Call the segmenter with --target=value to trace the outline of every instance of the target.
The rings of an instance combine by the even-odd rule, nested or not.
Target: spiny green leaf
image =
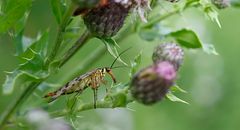
[[[189,103],[179,98],[174,95],[173,94],[170,90],[166,95],[167,98],[171,101],[175,102],[179,102],[187,104],[189,104]]]
[[[216,22],[220,28],[221,26],[221,25],[218,18],[218,13],[214,8],[214,6],[209,2],[211,1],[205,0],[200,0],[199,2],[204,12],[211,20]]]
[[[183,30],[179,30],[175,32],[173,32],[169,34],[168,35],[174,38],[175,38],[176,41],[183,46],[189,48],[201,48],[202,46],[202,45],[197,35],[191,30],[185,29],[181,29]]]
[[[3,4],[1,8],[2,8],[2,15],[0,17],[0,33],[4,33],[9,29],[17,24],[18,24],[19,20],[21,20],[22,16],[23,18],[26,12],[31,6],[32,0],[9,0]]]
[[[130,78],[135,74],[138,68],[141,63],[142,52],[140,52],[134,59],[134,60],[131,64],[131,68],[129,76],[130,76]]]
[[[179,85],[175,85],[171,87],[171,91],[174,92],[179,91],[185,93],[187,93],[187,91],[186,91],[178,86]]]
[[[30,59],[28,59],[25,63],[21,64],[20,65],[17,69],[15,69],[12,73],[8,74],[4,84],[3,85],[3,90],[4,94],[9,94],[13,91],[16,86],[21,86],[26,82],[38,81],[47,77],[48,76],[48,72],[44,70],[44,66],[43,68],[44,62],[40,55],[36,54]]]
[[[220,22],[218,18],[218,13],[215,9],[211,7],[206,7],[208,8],[204,8],[206,9],[204,10],[207,15],[208,17],[209,15],[209,17],[213,22],[214,20],[221,29],[221,25]]]
[[[17,87],[22,86],[28,83],[30,82],[28,81],[39,81],[40,79],[40,78],[27,72],[18,70],[14,70],[16,71],[11,72],[11,74],[7,75],[6,79],[3,85],[3,92],[4,94],[8,94],[12,93],[12,92],[16,86]]]
[[[63,18],[63,13],[65,9],[62,2],[60,1],[62,0],[51,0],[51,2],[52,10],[55,16],[58,23],[59,24],[60,24]]]
[[[104,39],[101,39],[105,45],[109,53],[115,58],[116,58],[120,55],[119,54],[117,50],[116,47],[115,43],[116,44],[113,40],[109,40],[108,38],[108,40]],[[128,66],[127,63],[126,63],[119,57],[117,60],[127,66]]]
[[[27,58],[29,59],[33,57],[33,54],[34,56],[36,52],[37,53],[44,59],[46,58],[48,49],[48,47],[49,33],[47,30],[45,33],[40,36],[39,36],[38,40],[31,44],[27,49],[28,50],[23,51],[25,52],[21,54],[20,57],[23,58]],[[23,42],[22,44],[24,44]]]

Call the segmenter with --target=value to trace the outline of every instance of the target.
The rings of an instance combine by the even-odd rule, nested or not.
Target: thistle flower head
[[[104,38],[108,38],[113,36],[117,34],[117,33],[122,27],[126,18],[131,11],[137,9],[143,21],[147,21],[146,20],[144,16],[143,8],[146,8],[149,4],[148,0],[102,0],[103,2],[100,0],[100,4],[99,4],[95,7],[88,10],[83,15],[84,22],[88,29],[94,36]]]
[[[156,47],[153,53],[152,58],[153,62],[156,63],[164,61],[168,61],[172,63],[177,71],[183,62],[184,54],[184,53],[183,49],[181,47],[174,43],[163,43],[165,44],[161,44]]]
[[[176,72],[174,66],[169,62],[165,61],[163,62],[159,62],[159,63],[148,67],[141,70],[137,73],[135,75],[132,80],[131,85],[131,92],[134,98],[139,102],[145,104],[153,104],[159,101],[165,96],[169,89],[173,84],[176,77]]]
[[[160,77],[167,81],[171,81],[170,82],[176,78],[176,72],[173,65],[166,61],[164,61],[159,63],[158,63],[155,68],[155,70],[159,77]]]
[[[212,4],[214,4],[218,9],[222,9],[226,8],[230,6],[230,0],[211,0]]]

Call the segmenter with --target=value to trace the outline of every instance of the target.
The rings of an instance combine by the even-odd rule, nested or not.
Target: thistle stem
[[[75,11],[77,7],[72,1],[71,3],[63,17],[63,19],[60,24],[58,28],[58,30],[56,40],[53,48],[50,55],[47,60],[46,65],[49,65],[51,62],[56,56],[61,46],[61,44],[63,40],[64,37],[63,36],[64,33],[70,19],[74,11]]]
[[[16,108],[22,104],[26,98],[30,96],[31,94],[40,83],[40,82],[36,83],[33,83],[27,87],[24,91],[19,97],[19,98],[10,104],[7,108],[2,114],[0,120],[0,128],[1,130],[4,126],[4,125],[10,117],[13,112],[14,112]]]
[[[67,51],[63,58],[63,59],[60,64],[60,68],[62,66],[67,62],[68,62],[71,57],[85,44],[91,37],[91,36],[90,32],[86,30],[81,36],[79,40]]]
[[[117,103],[113,100],[107,100],[97,101],[96,106],[97,109],[108,108],[112,108],[110,109],[117,108],[125,108],[127,104],[128,104],[134,101],[131,97],[128,97],[125,102],[126,103],[120,104],[115,104]],[[79,112],[95,109],[94,106],[94,102],[90,102],[92,103],[85,103],[81,105],[77,108],[75,108],[77,109],[73,111],[75,112]],[[61,117],[66,115],[70,113],[71,113],[71,111],[65,110],[61,111],[57,111],[50,113],[50,116],[54,118],[57,117]],[[127,94],[125,90],[121,90],[123,91],[116,92],[113,96],[110,97],[113,99],[115,99],[119,97],[119,95],[124,94],[122,93]]]

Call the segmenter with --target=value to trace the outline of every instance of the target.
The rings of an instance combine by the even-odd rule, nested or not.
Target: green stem
[[[63,19],[59,26],[57,35],[55,43],[50,55],[47,60],[46,65],[49,65],[51,62],[56,56],[58,52],[64,37],[63,36],[64,33],[70,19],[70,18],[75,10],[76,10],[77,6],[72,2],[71,3],[63,17]]]
[[[17,100],[16,100],[9,105],[4,112],[5,113],[2,113],[0,121],[0,128],[1,130],[4,126],[4,125],[7,121],[11,115],[15,110],[18,106],[20,106],[27,97],[31,95],[31,94],[40,83],[40,82],[36,83],[33,83],[27,87]]]
[[[194,1],[190,1],[188,2],[187,2],[183,8],[178,8],[161,16],[156,18],[157,19],[154,19],[143,25],[142,28],[149,28],[163,20],[180,12],[181,10],[181,12],[185,10],[190,7],[195,6],[198,6],[198,4],[197,2],[194,6],[193,4],[196,2]]]
[[[125,108],[127,104],[128,104],[134,101],[131,97],[127,97],[127,98],[125,102],[121,103],[117,103],[118,101],[119,95],[125,94],[127,96],[127,93],[125,89],[121,90],[123,91],[116,92],[115,94],[112,94],[111,99],[116,99],[114,100],[109,100],[97,101],[96,107],[97,109],[108,108],[112,108],[110,109],[117,108]],[[75,110],[73,111],[75,112],[79,113],[79,112],[95,109],[94,107],[94,103],[92,102],[90,103],[85,103],[81,105]],[[64,116],[72,112],[72,111],[64,110],[62,111],[57,111],[50,113],[50,116],[54,118],[55,117],[59,117]]]
[[[63,59],[60,64],[60,67],[64,65],[80,48],[91,38],[91,35],[89,31],[84,31],[84,32],[81,36],[79,40],[67,51],[63,58]]]

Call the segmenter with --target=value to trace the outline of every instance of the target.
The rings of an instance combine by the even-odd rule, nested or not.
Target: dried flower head
[[[104,38],[108,38],[113,36],[117,34],[117,33],[122,27],[126,18],[130,12],[135,11],[137,11],[143,21],[147,21],[144,15],[145,13],[144,9],[150,8],[149,5],[149,1],[147,0],[100,0],[100,1],[95,7],[88,9],[82,10],[84,9],[77,9],[74,14],[75,15],[82,14],[84,21],[84,22],[88,29],[94,36]]]

